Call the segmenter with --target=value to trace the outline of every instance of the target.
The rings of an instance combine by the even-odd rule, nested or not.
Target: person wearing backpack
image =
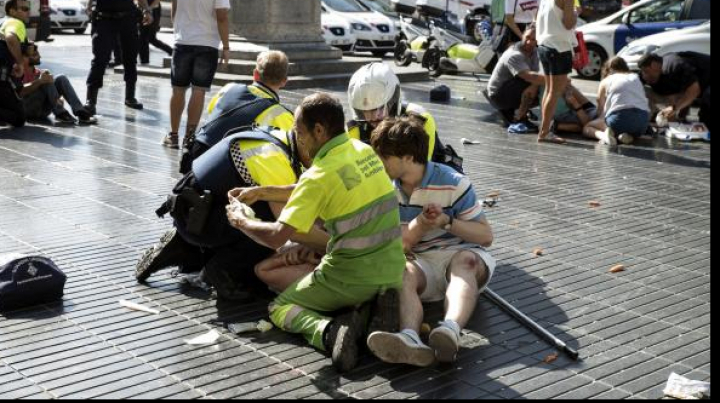
[[[287,56],[282,51],[268,51],[258,54],[253,74],[254,80],[253,84],[247,85],[236,83],[229,84],[223,87],[216,96],[212,98],[208,107],[208,122],[200,128],[196,134],[185,138],[183,144],[183,153],[179,171],[183,174],[189,172],[192,161],[221,140],[227,132],[238,127],[251,126],[271,126],[287,131],[291,130],[294,122],[294,118],[290,110],[281,104],[279,92],[287,84],[289,63]],[[178,148],[178,137],[170,133],[163,141],[163,145],[172,148]]]
[[[260,245],[229,224],[226,213],[227,193],[236,188],[259,186],[285,186],[295,184],[300,176],[302,165],[309,166],[311,161],[298,152],[297,141],[294,133],[268,128],[259,128],[249,131],[235,130],[192,163],[192,169],[179,181],[166,201],[157,212],[158,216],[172,215],[174,228],[166,233],[159,242],[144,253],[136,267],[136,279],[142,284],[154,273],[166,267],[179,266],[183,274],[201,270],[201,279],[215,287],[220,298],[238,300],[247,298],[248,294],[238,290],[242,285],[241,279],[252,274],[256,264],[271,256],[275,251]],[[326,247],[328,237],[323,231],[315,229],[308,234],[298,235],[291,239],[323,253]],[[262,220],[275,221],[285,203],[259,202],[252,205],[255,217]]]

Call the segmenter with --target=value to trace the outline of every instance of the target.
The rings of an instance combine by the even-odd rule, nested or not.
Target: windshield
[[[390,5],[380,1],[368,0],[357,0],[360,2],[369,8],[369,9],[383,13],[393,13],[394,11]]]
[[[360,5],[356,0],[324,0],[324,3],[331,9],[340,12],[367,12],[367,10]]]

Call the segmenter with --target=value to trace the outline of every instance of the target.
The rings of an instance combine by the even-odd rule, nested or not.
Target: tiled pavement
[[[501,191],[500,204],[488,212],[497,236],[492,251],[500,263],[490,287],[580,352],[581,362],[561,357],[548,365],[542,360],[555,350],[482,297],[465,334],[458,363],[426,369],[386,365],[366,355],[354,372],[341,376],[331,369],[330,359],[308,347],[297,337],[279,332],[233,336],[213,324],[218,317],[240,321],[264,318],[266,300],[240,306],[225,306],[206,295],[183,288],[166,271],[152,277],[148,286],[136,284],[132,272],[137,258],[169,227],[169,221],[155,218],[154,211],[177,179],[177,153],[158,146],[168,123],[169,83],[155,79],[141,79],[138,94],[147,107],[143,112],[128,111],[122,104],[122,86],[117,76],[108,76],[109,82],[101,94],[99,127],[72,128],[34,125],[20,130],[0,129],[0,252],[44,253],[54,259],[69,276],[64,302],[0,315],[0,398],[348,398],[658,398],[671,371],[702,381],[710,378],[710,145],[645,139],[639,145],[611,151],[576,137],[566,146],[538,145],[532,136],[508,135],[494,123],[494,116],[477,92],[481,87],[472,78],[443,78],[455,90],[451,106],[427,103],[428,82],[406,85],[405,96],[426,106],[438,118],[441,135],[465,156],[466,168],[481,197],[493,190]],[[52,51],[54,70],[64,69],[81,89],[87,61],[70,48]],[[188,346],[183,341],[214,328],[224,333],[215,346]],[[121,298],[141,303],[162,311],[158,316],[124,310],[118,303]],[[287,105],[295,106],[311,89],[283,93]],[[438,319],[441,307],[431,305],[428,323]],[[480,145],[462,146],[459,139],[465,137],[481,141]],[[625,272],[612,274],[607,271],[616,264],[628,266]],[[534,247],[545,249],[542,258],[531,255]],[[342,87],[328,90],[345,100]],[[591,199],[601,202],[600,208],[589,208]]]

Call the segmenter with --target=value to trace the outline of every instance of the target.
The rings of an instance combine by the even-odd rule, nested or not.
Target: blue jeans
[[[612,112],[605,119],[607,126],[611,128],[616,135],[623,133],[631,134],[634,137],[643,135],[648,129],[650,113],[644,110],[635,108],[630,108]]]
[[[171,83],[173,87],[180,88],[186,88],[191,85],[195,88],[209,90],[215,75],[217,69],[219,56],[217,48],[203,46],[175,45],[172,59],[171,76]]]
[[[46,117],[51,113],[57,116],[60,113],[66,111],[64,107],[58,104],[58,101],[62,96],[75,114],[83,105],[79,99],[72,85],[67,77],[63,75],[59,75],[55,77],[54,84],[50,84],[42,85],[38,90],[23,98],[24,107],[28,118],[35,119],[41,119]]]

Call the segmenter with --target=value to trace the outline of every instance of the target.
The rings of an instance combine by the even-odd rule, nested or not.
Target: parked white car
[[[399,13],[406,14],[410,15],[414,13],[416,8],[416,0],[391,0],[395,11]]]
[[[460,19],[464,18],[468,13],[472,14],[479,10],[484,10],[489,14],[492,0],[416,0],[416,8],[422,13],[437,16],[441,15],[447,9],[449,12],[455,14]]]
[[[323,0],[321,1],[323,11],[340,16],[349,22],[357,38],[354,51],[368,51],[377,57],[381,57],[394,50],[396,30],[394,22],[388,17],[378,12],[373,11],[369,11],[355,0]]]
[[[84,33],[89,23],[89,19],[85,12],[85,5],[79,0],[50,0],[49,4],[51,25],[53,30],[72,29],[78,34]]]
[[[710,55],[710,36],[711,30],[709,21],[696,27],[687,28],[675,31],[665,32],[645,37],[634,41],[629,44],[617,54],[624,59],[632,70],[638,70],[637,64],[641,57],[647,54],[654,53],[662,56],[669,53],[687,51],[691,51]]]
[[[323,35],[327,44],[338,48],[345,52],[353,51],[357,38],[351,25],[346,19],[339,15],[327,12],[323,12],[321,15],[321,23],[323,31]]]
[[[583,34],[588,49],[590,62],[585,68],[577,71],[580,76],[587,79],[599,79],[603,64],[633,40],[666,31],[675,30],[698,25],[710,19],[710,0],[643,0],[625,8],[612,15],[605,18],[578,28]]]

